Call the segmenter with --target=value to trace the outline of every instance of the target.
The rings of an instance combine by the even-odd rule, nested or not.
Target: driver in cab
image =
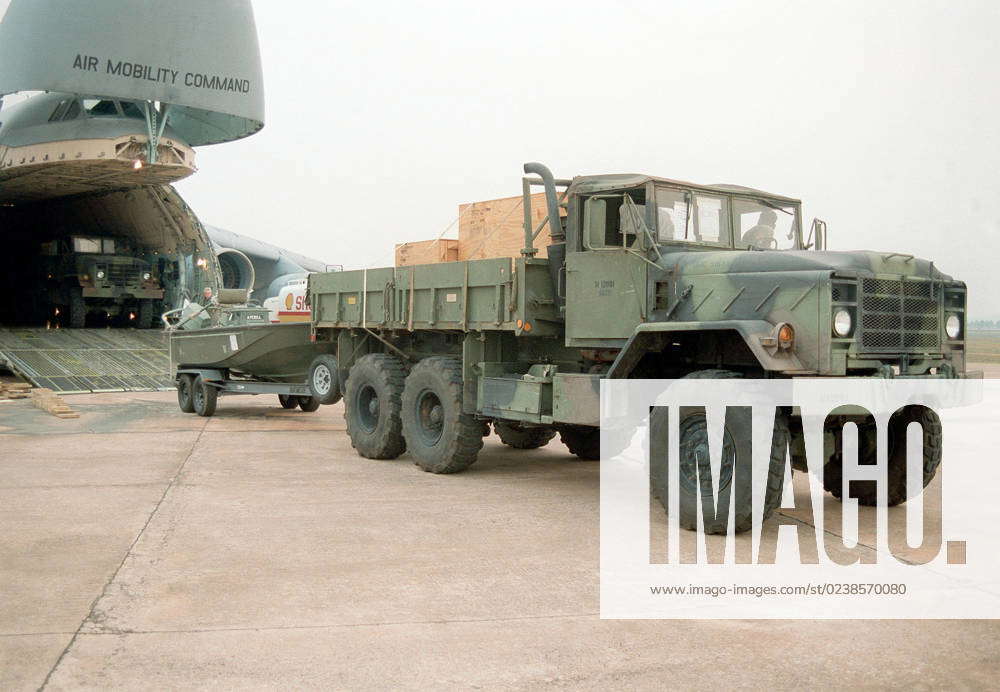
[[[742,243],[750,247],[758,249],[771,249],[776,245],[774,235],[777,222],[777,215],[775,211],[770,209],[766,209],[760,212],[757,224],[744,233],[742,237]]]

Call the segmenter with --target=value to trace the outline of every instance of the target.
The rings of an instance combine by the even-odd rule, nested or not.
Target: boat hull
[[[283,323],[275,324],[229,327],[216,327],[189,331],[179,330],[170,334],[170,353],[174,367],[201,367],[227,370],[261,380],[280,382],[301,383],[306,381],[310,365],[316,356],[329,350],[329,344],[311,342],[310,323]]]

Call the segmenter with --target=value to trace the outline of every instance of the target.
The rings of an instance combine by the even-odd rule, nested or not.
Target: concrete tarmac
[[[20,401],[0,404],[0,689],[265,687],[664,689],[904,687],[972,689],[994,687],[1000,672],[1000,625],[987,621],[603,621],[598,618],[598,463],[578,461],[556,440],[541,450],[514,451],[489,438],[478,462],[467,472],[447,477],[422,473],[406,455],[395,461],[371,461],[356,456],[345,433],[341,404],[311,414],[281,410],[274,397],[225,398],[211,420],[179,412],[173,393],[114,393],[65,397],[82,416],[61,421]]]

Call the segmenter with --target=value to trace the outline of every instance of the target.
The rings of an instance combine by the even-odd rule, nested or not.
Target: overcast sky
[[[257,0],[255,9],[264,68],[267,118],[264,131],[245,140],[199,149],[199,172],[177,187],[203,221],[349,267],[391,264],[394,243],[435,237],[456,218],[458,203],[518,194],[521,163],[542,160],[560,177],[594,173],[639,172],[709,183],[738,183],[804,199],[806,223],[815,215],[829,221],[832,248],[894,250],[934,259],[940,269],[968,281],[974,318],[1000,318],[995,280],[1000,264],[1000,200],[996,190],[1000,113],[998,89],[1000,2],[938,2],[632,1],[622,2],[322,2]]]

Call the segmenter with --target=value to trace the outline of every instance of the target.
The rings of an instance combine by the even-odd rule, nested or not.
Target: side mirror
[[[804,249],[810,249],[815,245],[815,250],[825,250],[827,247],[827,226],[826,222],[818,218],[814,218],[811,225],[809,235],[805,244]]]
[[[607,204],[605,198],[592,198],[586,199],[584,210],[584,245],[588,248],[599,248],[604,247],[606,234]]]

